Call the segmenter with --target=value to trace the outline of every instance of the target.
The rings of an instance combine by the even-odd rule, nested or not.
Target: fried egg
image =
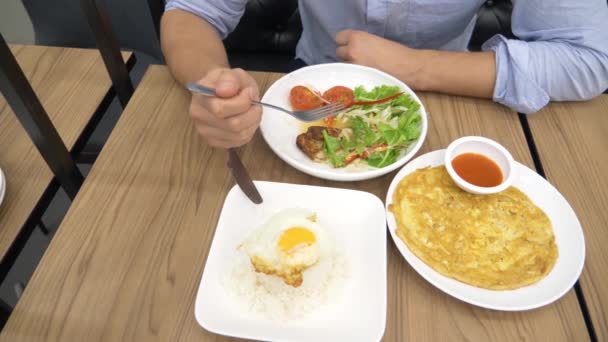
[[[333,247],[333,242],[325,229],[317,222],[315,213],[306,209],[293,208],[279,211],[249,235],[247,239],[243,242],[242,247],[249,257],[255,271],[282,278],[285,283],[294,287],[298,287],[302,284],[304,271],[330,255]]]

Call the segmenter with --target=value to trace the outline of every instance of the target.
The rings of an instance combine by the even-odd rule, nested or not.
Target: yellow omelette
[[[556,261],[558,254],[551,222],[545,213],[517,188],[511,187],[500,193],[489,195],[476,195],[463,191],[455,185],[444,167],[419,169],[402,179],[393,195],[393,203],[390,208],[397,222],[397,234],[415,255],[439,273],[477,287],[495,290],[514,289],[536,283],[550,272]]]

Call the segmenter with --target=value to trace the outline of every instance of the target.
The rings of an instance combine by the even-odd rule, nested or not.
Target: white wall
[[[34,33],[32,24],[22,4],[21,0],[0,0],[0,31],[7,42],[11,43],[34,44]]]

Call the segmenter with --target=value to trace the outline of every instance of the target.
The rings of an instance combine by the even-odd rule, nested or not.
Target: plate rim
[[[418,156],[407,163],[397,173],[391,181],[385,199],[385,206],[387,221],[387,228],[395,245],[402,257],[416,272],[420,276],[437,289],[461,301],[480,307],[493,310],[510,312],[525,311],[539,308],[550,304],[558,300],[571,290],[580,277],[585,264],[586,254],[586,246],[584,232],[581,224],[575,211],[565,197],[547,180],[541,176],[535,171],[520,162],[515,161],[515,166],[528,169],[539,177],[541,181],[554,190],[559,197],[568,207],[572,213],[577,224],[576,229],[581,238],[581,253],[582,257],[575,272],[576,276],[571,280],[565,283],[568,284],[546,300],[526,305],[522,305],[511,307],[504,307],[499,305],[491,304],[469,298],[458,291],[450,289],[430,278],[429,274],[433,274],[442,278],[455,281],[478,290],[493,291],[488,289],[483,289],[446,276],[438,272],[428,265],[412,252],[409,248],[396,234],[396,222],[393,215],[389,210],[389,205],[392,204],[392,196],[396,187],[401,180],[413,171],[405,173],[404,169],[410,164],[422,158],[436,158],[440,161],[438,165],[442,165],[446,149],[438,149]],[[426,266],[430,270],[422,269],[410,260],[410,257]],[[498,293],[505,293],[519,289],[495,291]],[[408,255],[402,250],[407,250]]]
[[[407,84],[393,76],[380,70],[366,66],[343,63],[335,62],[337,63],[328,63],[306,66],[286,74],[275,81],[266,91],[260,101],[267,102],[267,96],[280,86],[280,83],[295,75],[317,69],[343,67],[361,70],[381,75],[390,79],[411,96],[420,104],[420,110],[422,121],[420,137],[409,152],[392,164],[382,168],[350,173],[337,173],[329,169],[313,168],[302,164],[295,159],[283,153],[270,143],[264,125],[263,118],[260,125],[260,131],[263,138],[274,154],[289,165],[302,172],[314,177],[328,180],[345,182],[366,180],[380,177],[393,171],[398,169],[414,158],[426,140],[428,132],[428,113],[425,106],[416,93]],[[268,111],[265,107],[263,110]]]
[[[217,242],[216,238],[221,217],[229,197],[237,195],[246,196],[236,183],[226,194],[216,225],[207,256],[199,280],[199,285],[196,290],[193,308],[195,319],[199,325],[206,330],[212,333],[224,336],[255,340],[258,341],[273,340],[271,336],[264,335],[257,336],[220,329],[212,325],[202,316],[198,309],[199,295],[203,287],[205,277],[205,273],[212,251],[220,247],[214,247]],[[382,278],[384,282],[384,286],[382,286],[382,294],[381,303],[382,309],[381,316],[382,326],[373,332],[377,335],[375,340],[380,341],[384,335],[386,331],[388,304],[388,249],[387,243],[388,239],[386,229],[382,229],[383,235],[383,242],[380,250],[383,257]],[[376,195],[366,191],[354,189],[322,186],[282,182],[266,181],[254,181],[257,187],[263,184],[293,186],[305,188],[316,188],[342,192],[357,192],[367,197],[371,201],[376,202],[378,213],[382,213],[384,225],[386,222],[386,213],[382,199]]]
[[[1,167],[0,169],[0,207],[2,204],[5,196],[6,190],[6,178],[2,169]]]

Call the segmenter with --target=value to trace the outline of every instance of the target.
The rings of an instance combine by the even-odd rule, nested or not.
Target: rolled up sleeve
[[[585,100],[598,95],[608,88],[608,6],[604,0],[551,0],[535,1],[519,0],[514,2],[512,21],[513,33],[522,40],[508,39],[500,35],[491,38],[481,47],[485,51],[494,51],[496,56],[497,77],[493,95],[494,100],[522,113],[532,113],[538,111],[550,101]]]
[[[186,11],[198,16],[210,23],[218,32],[222,39],[226,38],[228,34],[234,30],[243,14],[246,6],[247,0],[228,0],[218,1],[196,0],[167,0],[165,7],[165,11],[175,10],[176,9]]]

